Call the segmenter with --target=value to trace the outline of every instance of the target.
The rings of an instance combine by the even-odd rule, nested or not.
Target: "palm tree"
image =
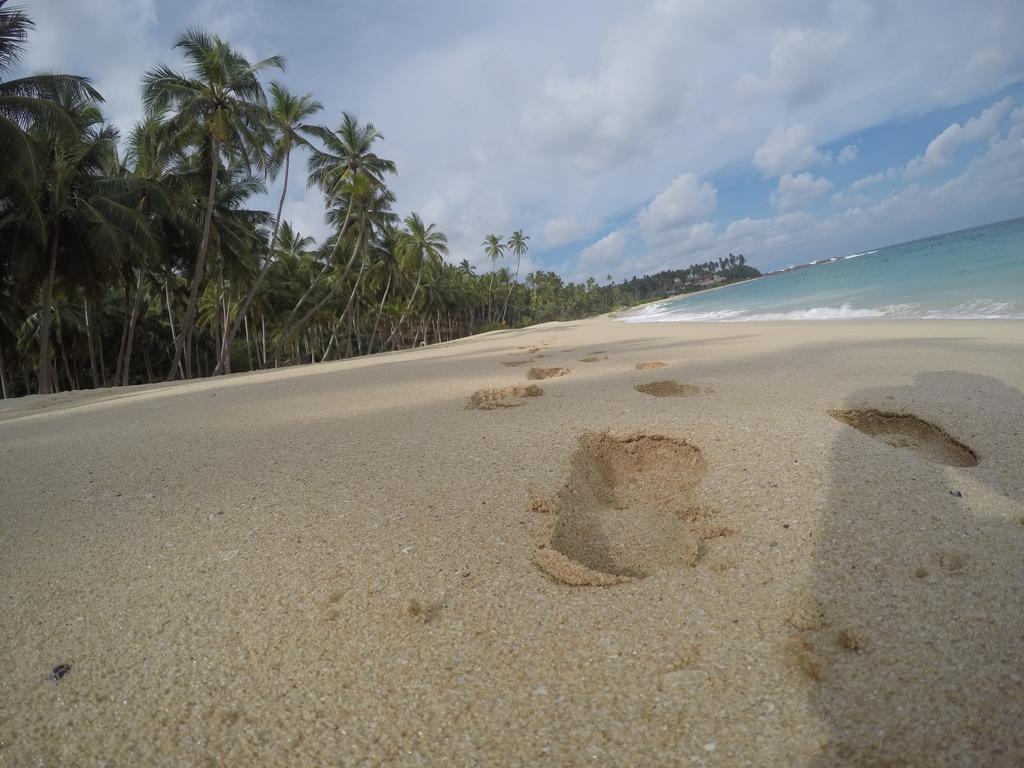
[[[324,150],[314,150],[309,162],[309,182],[317,184],[329,199],[333,199],[343,191],[345,183],[357,174],[366,175],[379,184],[383,184],[386,176],[397,174],[395,162],[380,157],[373,152],[374,143],[385,138],[372,123],[360,124],[354,115],[344,112],[341,124],[335,132],[323,126],[314,127],[311,132],[324,144]]]
[[[151,271],[150,279],[162,291],[165,302],[172,347],[178,342],[174,317],[172,294],[176,293],[180,278],[176,275],[187,273],[187,261],[183,254],[192,247],[188,240],[189,231],[195,229],[190,220],[194,212],[193,200],[202,193],[203,182],[190,167],[188,137],[173,133],[154,115],[149,115],[132,127],[126,146],[125,164],[130,168],[133,177],[146,183],[146,188],[160,190],[160,196],[148,196],[143,202],[143,210],[152,217],[152,224],[160,240],[159,262],[148,265]],[[179,364],[179,370],[183,378],[185,373]],[[153,206],[162,199],[163,206]]]
[[[488,291],[488,321],[493,321],[492,302],[493,281],[497,260],[503,256],[505,251],[505,246],[500,235],[490,234],[485,237],[481,245],[485,249],[485,253],[492,262],[492,266]]]
[[[384,277],[384,286],[379,303],[376,308],[374,324],[370,335],[366,354],[372,354],[376,344],[377,334],[391,288],[395,278],[400,272],[400,250],[398,246],[399,231],[392,225],[388,223],[380,233],[379,240],[374,250],[377,259],[373,269],[373,285],[370,290],[371,295],[375,295],[376,290],[379,286],[380,279]]]
[[[14,69],[20,60],[28,34],[35,24],[21,8],[3,8],[8,0],[0,0],[0,197],[3,193],[2,187],[11,184],[32,188],[39,183],[39,173],[31,143],[26,133],[28,126],[37,119],[46,119],[53,130],[61,131],[71,141],[77,133],[78,127],[53,97],[58,96],[70,100],[102,102],[102,98],[85,77],[60,74],[35,75],[13,80],[2,80],[3,76]]]
[[[357,178],[362,177],[382,186],[386,175],[398,173],[395,162],[378,156],[373,150],[374,144],[384,138],[372,123],[361,125],[354,116],[346,112],[337,130],[332,131],[324,126],[313,127],[309,132],[324,144],[324,149],[313,148],[309,163],[309,183],[320,187],[328,206],[338,206],[351,192]],[[345,215],[333,222],[339,226],[330,255],[305,292],[299,299],[285,321],[274,354],[276,360],[284,345],[297,331],[302,322],[292,323],[294,316],[320,283],[333,264],[337,253],[345,239],[350,221],[351,208],[345,205]],[[347,278],[357,254],[353,251],[335,285]]]
[[[271,104],[269,110],[269,116],[275,136],[270,159],[270,176],[274,180],[279,172],[283,172],[283,183],[266,258],[246,297],[241,304],[236,318],[224,337],[219,359],[213,374],[217,375],[224,369],[234,337],[237,333],[253,299],[265,278],[275,252],[283,208],[288,188],[291,150],[295,147],[309,147],[309,142],[305,137],[313,133],[313,128],[304,122],[322,109],[322,105],[308,93],[302,96],[294,96],[283,86],[275,82],[270,85]]]
[[[318,312],[335,297],[344,285],[354,263],[359,258],[360,264],[349,298],[338,319],[339,324],[344,320],[353,304],[369,260],[369,255],[374,237],[398,218],[389,210],[395,199],[391,191],[366,174],[356,173],[345,183],[336,206],[328,212],[328,222],[345,230],[351,221],[355,226],[354,242],[350,236],[351,246],[350,256],[342,273],[335,279],[331,288],[319,301],[291,326],[286,326],[279,336],[274,355],[276,360],[285,344]],[[333,255],[340,248],[342,237],[340,230],[325,268],[333,262]],[[304,297],[310,295],[308,289]]]
[[[323,126],[315,126],[310,131],[325,145],[323,150],[314,148],[309,161],[309,183],[319,186],[329,206],[336,203],[347,194],[355,177],[361,175],[380,185],[385,185],[385,176],[397,174],[397,167],[393,161],[379,157],[373,150],[374,143],[385,138],[371,122],[361,126],[352,114],[344,112],[341,124],[335,132]],[[347,215],[341,222],[335,246],[335,253],[346,232],[350,220]]]
[[[0,72],[13,70],[24,52],[24,44],[27,39],[28,31],[35,24],[21,8],[9,8],[4,10],[7,0],[0,0]]]
[[[503,322],[505,319],[508,302],[514,286],[517,281],[521,262],[522,255],[528,251],[528,247],[525,242],[530,239],[529,236],[524,236],[521,230],[515,230],[505,245],[509,251],[517,256],[517,265],[515,275],[506,295],[501,317]]]
[[[123,178],[111,178],[106,174],[119,137],[116,129],[106,124],[96,103],[64,90],[52,94],[53,101],[61,107],[63,117],[54,120],[52,111],[38,117],[28,131],[36,167],[40,170],[40,186],[36,195],[17,196],[17,212],[0,220],[0,237],[14,253],[24,256],[38,255],[46,265],[42,278],[38,323],[39,360],[38,365],[38,392],[45,395],[51,391],[50,362],[50,336],[58,265],[61,255],[74,253],[79,258],[112,258],[123,260],[128,242],[143,250],[155,247],[145,217],[137,210],[138,186]],[[76,127],[76,135],[70,137],[65,129],[65,119],[70,119]]]
[[[417,271],[417,280],[411,295],[394,330],[385,343],[385,347],[402,327],[408,314],[414,303],[421,284],[425,265],[439,263],[448,252],[448,245],[446,236],[435,228],[435,223],[426,227],[418,214],[412,213],[404,219],[405,230],[400,234],[398,246],[402,260]]]
[[[339,324],[351,307],[358,293],[366,268],[370,263],[373,244],[376,240],[395,226],[398,217],[390,210],[395,201],[393,193],[385,187],[366,176],[357,176],[350,188],[345,215],[346,219],[354,216],[356,227],[356,238],[353,255],[360,258],[360,268],[357,274],[347,303],[338,319]]]
[[[148,113],[160,116],[173,112],[164,120],[173,133],[188,137],[209,153],[209,179],[204,220],[187,306],[175,346],[174,360],[167,379],[174,380],[186,343],[191,337],[209,243],[222,152],[239,156],[247,165],[253,158],[252,153],[265,146],[268,118],[265,93],[258,77],[259,72],[270,67],[284,69],[284,60],[277,55],[252,64],[222,39],[194,28],[188,30],[176,42],[174,47],[183,51],[190,70],[188,75],[176,73],[164,64],[147,72],[143,81],[143,101]]]

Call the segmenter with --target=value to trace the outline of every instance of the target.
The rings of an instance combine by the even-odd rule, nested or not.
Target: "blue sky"
[[[453,261],[486,262],[479,244],[485,235],[523,228],[531,237],[527,268],[555,269],[568,278],[627,276],[742,252],[761,269],[854,252],[961,227],[1024,215],[1024,4],[1018,0],[869,2],[862,0],[719,0],[715,2],[579,0],[498,2],[494,0],[309,0],[303,3],[128,0],[38,0],[26,3],[37,23],[27,62],[34,69],[60,69],[91,75],[107,98],[107,114],[124,129],[139,116],[139,75],[157,62],[178,63],[170,44],[187,25],[199,25],[225,37],[253,58],[281,52],[289,66],[278,78],[295,91],[312,91],[326,106],[322,122],[336,125],[343,109],[375,123],[387,138],[381,151],[400,165],[394,185],[400,212],[416,211],[450,235]],[[325,235],[319,194],[293,182],[284,214],[304,233]]]

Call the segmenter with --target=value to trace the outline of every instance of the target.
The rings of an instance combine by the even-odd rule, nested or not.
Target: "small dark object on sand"
[[[72,670],[70,664],[59,664],[53,668],[49,676],[55,681],[59,681]]]
[[[956,497],[961,499],[962,495],[961,491],[957,490],[956,491],[950,490],[949,492],[951,496],[952,496]]]

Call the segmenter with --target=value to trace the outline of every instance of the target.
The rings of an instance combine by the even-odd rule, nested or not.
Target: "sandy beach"
[[[997,321],[626,324],[603,318],[494,333],[415,351],[188,383],[28,398],[0,403],[0,766],[580,765],[1014,766],[1024,758],[1024,323]]]

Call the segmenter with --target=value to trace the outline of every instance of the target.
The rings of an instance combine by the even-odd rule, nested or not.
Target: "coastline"
[[[633,312],[642,308],[675,300],[708,293],[737,285],[757,281],[773,275],[771,274],[763,274],[756,277],[749,278],[692,292],[678,294],[673,296],[642,303],[632,306],[626,310],[610,313],[615,316],[619,316]]]
[[[1021,636],[1024,626],[1019,564],[1023,537],[1024,340],[1021,321],[863,320],[630,324],[602,317],[485,334],[423,349],[193,382],[20,399],[0,407],[0,577],[7,586],[0,656],[10,675],[0,700],[0,762],[151,764],[172,756],[184,763],[260,764],[680,764],[1006,763],[1024,760]],[[916,416],[970,448],[978,466],[948,465],[934,434],[916,426],[892,446],[830,415],[855,410]],[[616,586],[570,586],[542,552],[553,550],[588,559],[586,572],[630,561]],[[686,504],[636,541],[616,527],[624,511],[599,505],[609,493],[647,525],[666,504]],[[634,386],[677,381],[675,397],[650,396]],[[502,406],[474,409],[470,396],[485,390]],[[551,378],[528,379],[530,368],[569,370]],[[62,662],[72,670],[58,682],[44,677]],[[499,391],[538,385],[541,395]]]

